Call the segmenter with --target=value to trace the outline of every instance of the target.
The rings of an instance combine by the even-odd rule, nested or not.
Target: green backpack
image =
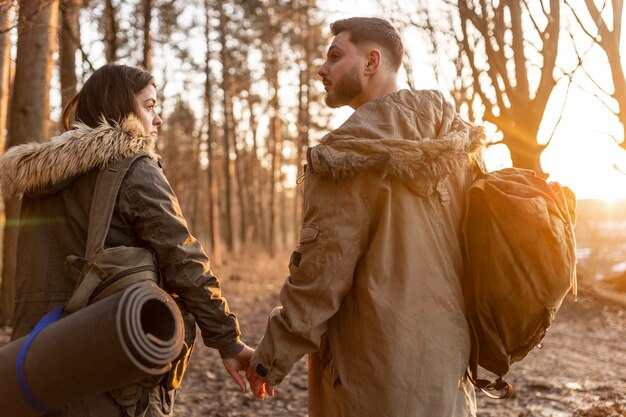
[[[492,398],[505,398],[512,394],[512,386],[502,379],[512,364],[521,360],[542,340],[564,298],[571,288],[576,298],[576,261],[574,231],[576,198],[571,191],[557,183],[549,183],[535,175],[533,171],[516,168],[510,168],[490,173],[480,171],[469,189],[463,231],[464,240],[465,270],[463,288],[468,320],[473,338],[468,377],[475,385]],[[499,377],[495,381],[477,378],[478,365]]]
[[[120,186],[128,170],[134,161],[148,155],[141,153],[113,162],[101,169],[97,179],[91,204],[85,256],[81,257],[71,255],[66,258],[66,275],[77,282],[72,295],[66,304],[64,312],[69,314],[128,287],[142,282],[148,285],[161,285],[157,264],[152,251],[145,247],[122,246],[108,248],[104,247]],[[180,303],[176,294],[170,294],[176,302],[181,312],[185,326],[185,338],[183,348],[179,356],[172,364],[172,368],[162,379],[161,384],[168,390],[179,388],[193,349],[196,336],[195,316]]]

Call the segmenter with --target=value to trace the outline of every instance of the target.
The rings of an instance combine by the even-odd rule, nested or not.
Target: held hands
[[[263,400],[266,394],[273,398],[274,394],[274,387],[268,384],[266,380],[255,372],[253,368],[249,367],[246,372],[246,378],[248,379],[252,393],[257,399]]]
[[[223,359],[223,365],[227,371],[243,392],[246,392],[246,384],[240,373],[240,372],[245,371],[253,394],[257,399],[264,399],[266,394],[271,397],[274,396],[274,390],[273,386],[269,385],[266,380],[254,372],[250,365],[250,360],[254,352],[253,349],[246,345],[240,353],[233,357],[227,359]]]
[[[246,392],[246,384],[240,373],[240,372],[245,371],[249,368],[250,364],[250,360],[254,351],[253,349],[246,345],[240,353],[233,357],[227,359],[223,359],[223,364],[225,368],[232,378],[237,384],[241,388],[242,392]]]

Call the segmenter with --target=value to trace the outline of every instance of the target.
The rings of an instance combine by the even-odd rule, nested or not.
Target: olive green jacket
[[[265,333],[252,360],[252,366],[272,384],[280,383],[298,359],[309,352],[309,416],[314,417],[395,417],[470,416],[475,414],[475,398],[472,386],[465,377],[470,351],[470,336],[465,316],[461,282],[463,266],[460,239],[466,191],[474,175],[471,160],[478,157],[484,136],[481,129],[463,122],[439,92],[403,90],[371,101],[362,106],[340,127],[324,137],[320,144],[309,150],[304,186],[304,217],[300,238],[289,264],[290,275],[279,294],[282,305],[271,312]]]
[[[199,242],[190,234],[175,195],[161,169],[154,151],[154,138],[146,135],[140,122],[131,115],[121,126],[102,125],[94,129],[83,125],[45,143],[32,143],[10,148],[0,159],[0,187],[5,196],[22,196],[17,255],[16,292],[13,339],[19,338],[28,333],[45,313],[68,300],[76,283],[64,274],[64,261],[68,255],[84,256],[89,215],[93,192],[99,169],[111,161],[141,153],[148,155],[135,161],[124,178],[118,196],[105,246],[110,247],[121,245],[146,247],[153,250],[165,288],[179,295],[186,308],[194,314],[206,345],[220,350],[221,356],[232,356],[242,348],[238,323],[221,294],[219,282],[211,273],[209,261]]]

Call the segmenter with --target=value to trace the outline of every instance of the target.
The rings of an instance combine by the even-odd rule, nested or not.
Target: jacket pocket
[[[301,230],[299,242],[299,245],[303,245],[303,244],[315,241],[317,239],[319,232],[319,227],[314,225],[305,225]]]
[[[292,281],[297,282],[308,283],[315,279],[321,270],[322,257],[320,245],[318,240],[319,234],[319,227],[315,225],[305,225],[301,230],[298,245],[292,253],[289,264]]]

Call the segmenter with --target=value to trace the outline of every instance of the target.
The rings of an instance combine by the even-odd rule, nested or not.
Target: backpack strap
[[[502,377],[498,377],[494,382],[486,379],[478,378],[478,353],[476,349],[476,352],[473,345],[472,347],[472,356],[466,374],[469,380],[473,385],[481,390],[487,397],[494,399],[501,399],[510,398],[513,393],[513,388],[511,384],[503,380]]]
[[[90,211],[85,258],[71,257],[67,260],[73,264],[81,263],[81,272],[72,295],[66,304],[64,312],[69,314],[86,306],[95,289],[108,276],[98,266],[90,262],[97,253],[103,250],[121,183],[133,162],[146,154],[141,153],[124,159],[112,162],[100,170],[94,189]],[[90,274],[89,270],[95,272]]]
[[[112,162],[101,170],[98,176],[95,187],[91,205],[88,230],[88,235],[85,254],[85,259],[89,260],[99,251],[103,248],[109,228],[120,186],[128,170],[134,161],[146,155],[140,153],[128,158]]]

